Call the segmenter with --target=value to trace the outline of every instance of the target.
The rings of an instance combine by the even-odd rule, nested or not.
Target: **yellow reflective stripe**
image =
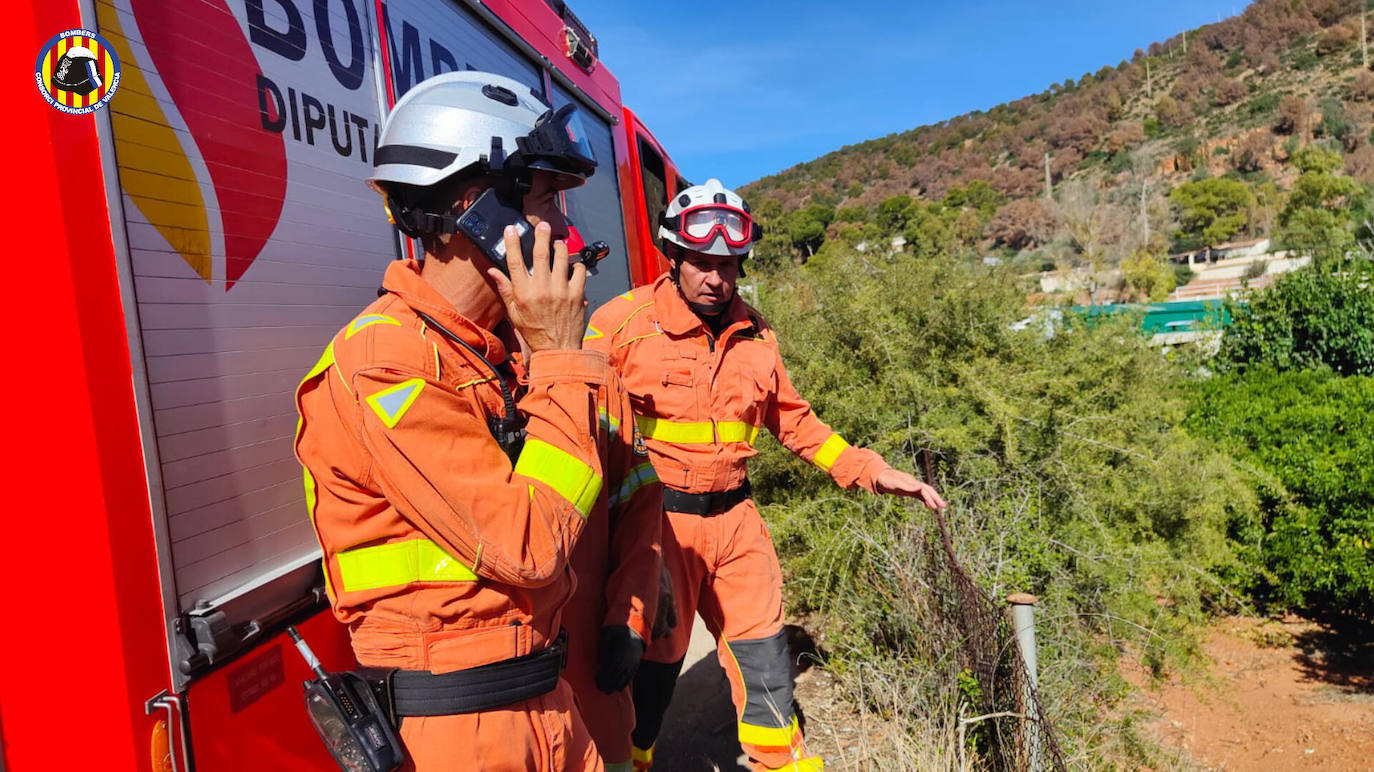
[[[635,421],[641,433],[646,439],[683,444],[709,444],[715,441],[711,422],[676,422],[650,417],[636,416]]]
[[[476,581],[478,577],[471,569],[447,553],[438,545],[427,539],[410,540],[344,551],[336,555],[344,592],[352,592],[424,582],[457,582]]]
[[[740,722],[738,726],[739,740],[743,744],[772,747],[791,747],[798,728],[797,720],[794,716],[790,724],[783,727],[766,727]]]
[[[634,768],[633,763],[629,760],[620,762],[604,762],[604,768],[605,772],[633,772]]]
[[[813,460],[814,464],[822,470],[828,472],[841,453],[851,446],[837,433],[833,433],[825,442],[817,452]]]
[[[680,444],[711,444],[717,442],[717,434],[720,442],[744,442],[754,445],[760,428],[740,421],[721,421],[713,425],[711,421],[699,422],[676,422],[663,419],[641,416],[636,416],[635,421],[642,435],[647,439]]]
[[[752,446],[755,442],[760,428],[743,422],[733,421],[731,422],[719,422],[717,426],[720,442],[745,442]]]
[[[607,428],[609,433],[614,434],[618,434],[620,425],[620,421],[609,414],[605,407],[599,407],[598,412],[599,418],[602,425]]]
[[[569,453],[538,439],[530,438],[526,442],[514,469],[515,473],[543,482],[572,504],[584,518],[588,516],[602,488],[602,478],[589,466]]]
[[[377,324],[385,324],[397,326],[402,326],[400,322],[393,318],[385,315],[377,314],[371,314],[359,317],[350,324],[345,333],[345,340],[350,339],[358,332],[367,327]]]
[[[645,486],[659,480],[650,462],[645,462],[633,468],[628,472],[622,485],[618,491],[610,497],[609,506],[616,506],[621,503],[627,501],[636,493]]]
[[[647,749],[642,749],[632,746],[632,761],[641,764],[650,765],[653,761],[653,747]]]
[[[313,528],[317,504],[317,490],[315,481],[309,469],[303,466],[303,479],[308,518]],[[330,574],[326,564],[323,571],[326,593],[331,600],[336,597],[331,585]]]
[[[595,328],[594,326],[588,325],[584,334],[583,339],[584,341],[598,339],[604,337],[603,333]]]
[[[302,380],[302,384],[314,378],[320,374],[326,369],[335,363],[332,341],[326,348],[319,359]]]
[[[304,491],[308,518],[313,527],[317,502],[317,488],[313,476],[307,467],[302,466]],[[302,380],[301,386],[318,376],[335,363],[332,341],[326,348],[315,364]],[[332,600],[335,596],[326,566],[323,572],[327,594]],[[303,424],[303,416],[298,415],[298,419],[295,437],[298,442]]]
[[[313,525],[317,501],[316,485],[313,477],[309,469],[303,466],[303,478],[308,517]]]

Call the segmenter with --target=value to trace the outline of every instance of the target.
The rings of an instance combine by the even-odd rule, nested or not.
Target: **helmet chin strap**
[[[689,306],[699,315],[712,316],[717,316],[724,312],[728,307],[733,299],[733,293],[731,299],[724,302],[712,304],[692,303],[689,302]]]

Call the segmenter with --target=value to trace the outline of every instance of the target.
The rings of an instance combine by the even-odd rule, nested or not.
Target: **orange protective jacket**
[[[575,589],[569,558],[589,518],[607,518],[606,469],[630,463],[633,438],[627,419],[613,436],[598,414],[621,418],[629,403],[601,354],[581,351],[536,352],[530,359],[527,388],[517,407],[528,419],[528,437],[514,466],[489,432],[487,418],[502,413],[502,398],[492,373],[469,353],[426,325],[416,312],[423,311],[499,366],[508,356],[500,338],[463,317],[420,277],[418,263],[403,260],[388,267],[382,296],[339,332],[296,392],[300,417],[295,452],[303,465],[310,516],[323,551],[326,580],[335,615],[350,627],[355,654],[361,664],[448,673],[542,650],[558,634],[561,611]],[[616,621],[642,629],[651,612],[630,600],[614,609]]]
[[[756,454],[755,443],[760,428],[767,428],[788,448],[829,474],[843,488],[863,487],[872,493],[877,476],[889,466],[876,452],[852,446],[820,420],[792,385],[780,356],[776,336],[761,315],[737,296],[726,310],[728,324],[717,338],[686,303],[667,273],[648,286],[638,287],[606,303],[593,314],[583,342],[584,349],[606,352],[629,392],[637,422],[659,478],[665,486],[694,494],[732,490],[745,481],[747,460]]]

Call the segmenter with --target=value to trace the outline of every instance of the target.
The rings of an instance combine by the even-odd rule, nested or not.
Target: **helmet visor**
[[[561,125],[563,133],[568,138],[567,156],[576,162],[588,165],[594,168],[596,164],[595,156],[582,122],[581,114],[574,109],[568,112],[562,120]]]
[[[740,209],[726,205],[716,204],[710,204],[686,209],[680,215],[680,226],[679,234],[690,243],[702,244],[710,242],[716,235],[721,235],[729,246],[739,247],[748,245],[752,241],[753,223],[749,214]]]
[[[520,141],[520,150],[533,165],[548,167],[589,177],[595,170],[597,163],[580,115],[573,104],[569,104],[555,110],[546,111],[539,119],[531,133]]]

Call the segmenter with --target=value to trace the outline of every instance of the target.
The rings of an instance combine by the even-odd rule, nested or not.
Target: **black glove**
[[[645,643],[638,633],[626,626],[616,625],[601,628],[598,649],[598,670],[595,676],[597,688],[608,694],[624,689],[633,679],[646,647]]]
[[[657,611],[651,632],[652,641],[668,637],[679,621],[676,606],[672,580],[665,564],[661,564],[661,573],[657,605]]]

